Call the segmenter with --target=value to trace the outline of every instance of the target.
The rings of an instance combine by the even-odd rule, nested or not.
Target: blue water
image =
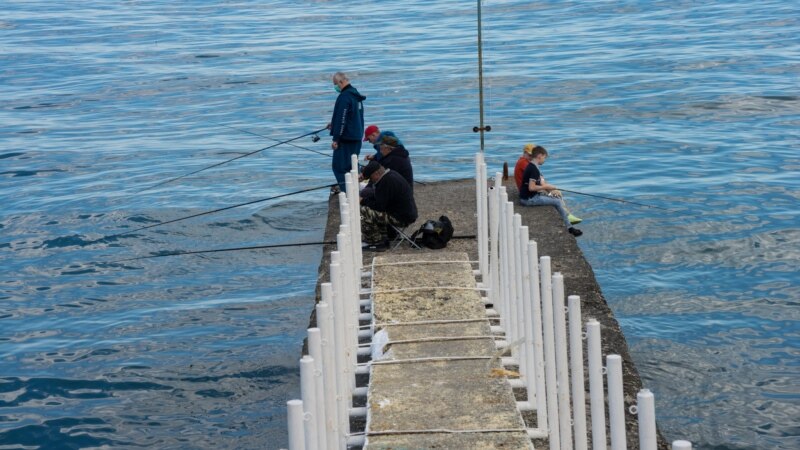
[[[0,448],[156,447],[161,448],[276,448],[286,444],[284,401],[297,396],[299,350],[313,301],[320,251],[316,246],[112,262],[158,252],[314,241],[321,240],[328,198],[323,189],[104,240],[103,236],[217,208],[330,183],[329,160],[306,149],[327,152],[327,140],[296,140],[298,147],[280,146],[148,191],[150,185],[275,143],[219,125],[235,126],[283,141],[326,125],[335,97],[329,75],[346,70],[366,99],[367,121],[398,132],[411,151],[419,180],[468,178],[479,140],[471,130],[478,122],[476,4],[453,1],[318,2],[232,1],[45,2],[4,0],[0,13]],[[565,2],[491,1],[483,4],[487,156],[493,171],[517,158],[524,142],[537,142],[552,151],[544,173],[561,187],[670,208],[676,213],[570,194],[571,208],[584,219],[581,246],[625,332],[645,385],[655,392],[660,427],[668,439],[686,438],[702,449],[800,449],[800,151],[800,3],[783,1],[667,2]]]

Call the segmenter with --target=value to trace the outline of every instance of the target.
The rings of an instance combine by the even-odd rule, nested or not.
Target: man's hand
[[[337,150],[338,146],[338,142],[337,141],[333,141],[332,140],[331,147],[333,150]]]
[[[364,159],[367,161],[370,161],[374,159],[374,155],[373,155],[367,154],[369,155],[366,155]]]
[[[331,129],[331,125],[333,125],[329,122],[326,126],[326,129],[330,130]]]

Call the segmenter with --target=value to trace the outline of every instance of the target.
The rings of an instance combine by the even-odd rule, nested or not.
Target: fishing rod
[[[178,251],[123,259],[111,261],[106,264],[110,264],[138,260],[159,258],[172,256],[193,255],[199,254],[238,251],[256,250],[265,249],[294,247],[324,245],[330,245],[337,244],[337,241],[322,241],[318,242],[311,242],[287,244],[262,245],[203,250],[191,251]],[[454,236],[450,239],[475,239],[477,235],[464,235],[462,236]]]
[[[261,134],[238,128],[219,123],[213,122],[217,125],[248,134],[252,135],[257,136],[271,140],[276,141],[277,139]],[[328,157],[333,157],[331,155],[324,153],[311,149],[293,144],[289,144],[295,147],[309,151]],[[416,180],[413,181],[416,183],[425,186],[426,183]],[[365,166],[364,164],[358,163],[358,167],[363,169]],[[312,139],[315,143],[319,140],[318,136],[315,136],[316,139]]]
[[[674,210],[652,205],[635,202],[622,199],[593,194],[590,194],[582,192],[565,189],[559,187],[558,190],[571,193],[587,196],[599,198],[614,201],[625,203],[632,204],[645,207],[658,209],[670,212],[675,212]]]
[[[281,248],[291,247],[310,246],[336,244],[336,241],[322,241],[318,242],[313,242],[286,244],[263,245],[217,249],[190,251],[178,251],[138,257],[129,258],[111,261],[108,264],[130,261],[175,256],[225,252],[236,251]]]
[[[163,181],[139,191],[140,193],[154,188],[192,175],[212,168],[217,167],[232,161],[243,158],[262,151],[297,140],[310,135],[315,135],[318,133],[327,129],[326,127],[287,140],[281,141],[277,143],[251,152],[211,165],[177,177]]]
[[[244,133],[264,138],[273,141],[278,141],[278,139],[272,137],[242,129],[227,125],[219,123],[214,122],[216,125],[224,127]],[[294,147],[316,153],[323,156],[329,157],[333,156],[328,154],[291,143],[287,143]],[[319,136],[315,135],[311,138],[314,143],[320,140]]]
[[[235,208],[276,199],[289,196],[312,191],[331,187],[335,184],[329,184],[325,185],[293,192],[270,197],[246,202],[205,212],[195,214],[167,221],[140,227],[133,230],[122,233],[113,234],[96,240],[95,242],[130,234],[143,230],[188,219],[210,214]]]

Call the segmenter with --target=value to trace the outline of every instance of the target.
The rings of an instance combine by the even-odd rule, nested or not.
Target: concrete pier
[[[386,360],[399,362],[376,363],[372,367],[368,399],[370,412],[367,441],[368,448],[532,448],[548,448],[546,439],[530,440],[522,429],[534,427],[532,412],[520,417],[514,402],[526,400],[524,390],[511,389],[505,376],[491,370],[500,368],[499,361],[491,357],[497,354],[480,294],[475,290],[476,280],[469,263],[440,264],[435,266],[423,264],[395,264],[410,260],[437,260],[458,261],[477,260],[475,194],[475,181],[470,179],[415,185],[415,192],[420,220],[408,230],[418,227],[426,220],[448,215],[455,227],[455,237],[444,250],[412,249],[408,245],[383,253],[363,253],[365,270],[375,262],[374,280],[374,323],[389,334]],[[637,392],[642,388],[641,380],[631,359],[625,339],[575,238],[567,233],[553,207],[516,207],[530,231],[530,238],[537,241],[540,256],[551,256],[553,271],[563,274],[566,295],[580,295],[582,320],[597,319],[602,326],[602,354],[618,354],[622,358],[625,408],[635,404]],[[333,241],[339,226],[337,198],[331,197],[325,241]],[[635,415],[626,414],[628,448],[638,448],[638,426]],[[332,246],[325,246],[318,276],[321,282],[327,280]],[[458,319],[476,322],[405,325],[401,324],[433,320],[452,321]],[[516,189],[511,181],[506,184],[512,201],[516,201]],[[437,430],[462,431],[484,430],[480,433],[431,432]],[[400,362],[419,358],[440,359],[410,363]],[[670,448],[659,435],[658,449]],[[441,337],[470,336],[475,338],[450,340]],[[401,289],[440,286],[429,290]],[[311,325],[317,323],[312,312]],[[473,394],[471,387],[481,388]]]

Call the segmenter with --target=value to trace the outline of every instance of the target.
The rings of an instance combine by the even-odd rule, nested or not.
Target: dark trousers
[[[347,141],[341,140],[338,144],[338,148],[334,151],[332,159],[332,170],[341,191],[345,192],[345,174],[351,170],[351,155],[359,155],[363,141]]]

